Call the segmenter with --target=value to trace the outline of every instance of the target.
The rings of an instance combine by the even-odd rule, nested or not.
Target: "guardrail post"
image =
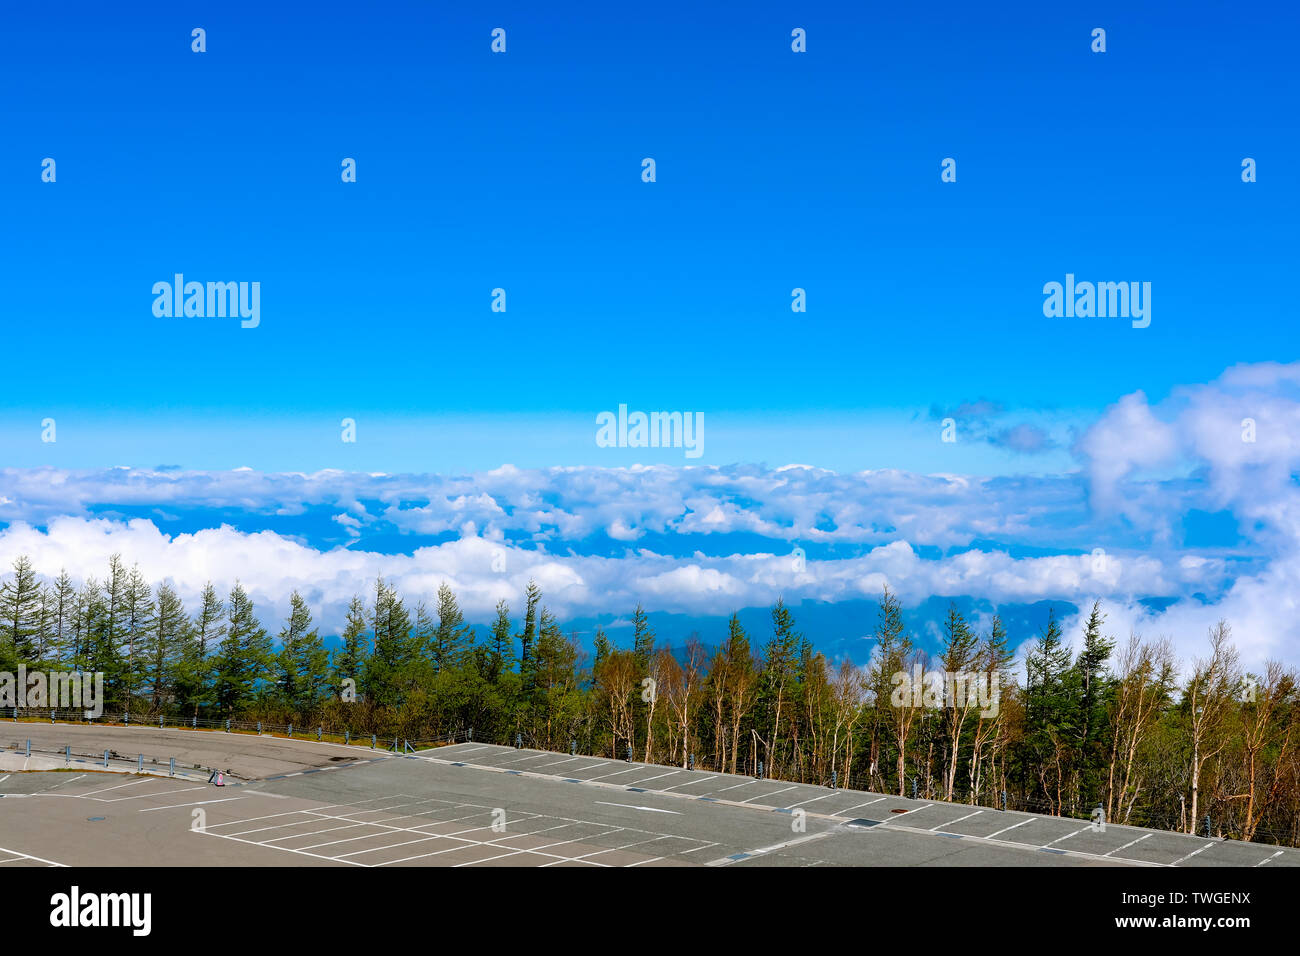
[[[345,729],[345,745],[350,744],[350,729]]]
[[[1210,838],[1212,829],[1211,822],[1211,818],[1209,814],[1206,814],[1204,821],[1204,834],[1206,838]]]
[[[321,741],[322,737],[323,727],[318,725],[317,736],[317,742]]]
[[[159,717],[159,729],[163,728],[164,717],[161,714]]]
[[[473,742],[473,727],[471,726],[467,732],[467,739],[466,737],[467,742]]]
[[[293,725],[289,723],[287,730],[288,737],[293,738]]]
[[[917,800],[918,786],[917,778],[914,776],[912,780],[912,799]]]
[[[395,735],[394,739],[392,749],[395,754],[397,751],[397,745],[398,739]]]
[[[688,759],[688,769],[693,771],[695,764],[695,757],[693,753],[690,753]]]
[[[26,757],[30,758],[31,752],[31,742],[29,738],[26,742]]]
[[[125,726],[129,726],[129,712],[125,712],[123,716],[123,721]]]
[[[837,789],[837,771],[832,769],[832,774],[831,789]]]
[[[522,749],[522,735],[519,733],[517,733],[515,741],[515,749]]]
[[[175,772],[175,759],[173,756],[170,760],[169,776],[174,776]]]
[[[377,745],[377,735],[372,734],[372,741],[371,748],[372,750],[376,749]]]
[[[197,729],[197,715],[192,716],[192,729]]]
[[[138,772],[143,772],[143,768],[144,762],[142,753],[138,757]]]
[[[1001,808],[1004,813],[1007,809],[1007,792],[1004,788],[1001,792]]]
[[[263,730],[261,721],[257,721],[257,730],[258,736],[262,734]]]
[[[633,758],[633,747],[632,743],[629,743],[626,754],[626,762],[632,762]]]
[[[762,780],[764,773],[764,765],[762,760],[759,760],[757,764],[757,773],[756,778]]]
[[[65,745],[65,765],[70,765],[70,745]]]
[[[106,769],[109,764],[109,751],[105,749],[103,758],[104,762],[103,765]]]
[[[228,718],[225,723],[225,732],[230,733],[231,731],[231,720]]]

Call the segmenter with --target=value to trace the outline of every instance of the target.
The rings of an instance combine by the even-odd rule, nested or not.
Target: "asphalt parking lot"
[[[95,727],[88,731],[111,731],[115,750],[181,749],[189,760],[241,768],[248,776],[220,789],[201,780],[104,772],[89,767],[29,771],[0,769],[0,867],[64,865],[417,866],[1012,866],[1275,867],[1300,865],[1300,851],[1114,825],[1098,830],[1082,821],[723,774],[474,743],[403,755],[298,740],[171,730]],[[47,732],[65,738],[69,728],[54,725]]]

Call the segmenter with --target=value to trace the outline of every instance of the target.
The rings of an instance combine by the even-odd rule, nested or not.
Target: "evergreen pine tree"
[[[394,706],[400,704],[408,687],[414,662],[412,631],[410,616],[396,590],[385,584],[381,577],[376,586],[376,603],[373,613],[373,651],[366,664],[365,677],[366,697],[376,704]]]
[[[1076,742],[1086,798],[1101,799],[1101,777],[1107,739],[1107,709],[1110,702],[1113,686],[1106,673],[1106,665],[1116,643],[1102,634],[1105,616],[1100,612],[1100,602],[1094,602],[1089,618],[1084,626],[1083,645],[1075,663],[1079,692],[1078,721]]]
[[[9,645],[16,659],[22,661],[31,661],[35,658],[41,622],[40,586],[29,558],[23,554],[14,561],[12,576],[0,583],[0,640]]]
[[[273,656],[270,639],[255,617],[254,604],[240,582],[236,581],[227,603],[227,629],[216,656],[215,691],[216,702],[222,713],[230,715],[252,702],[270,674]]]
[[[535,670],[532,658],[532,652],[536,637],[536,619],[537,609],[541,596],[541,591],[534,581],[530,580],[525,593],[525,613],[523,623],[523,631],[517,636],[520,641],[520,674],[522,690],[526,697],[530,694],[535,682]]]
[[[1078,700],[1069,648],[1061,641],[1061,631],[1053,608],[1049,613],[1049,620],[1026,659],[1026,688],[1025,744],[1033,759],[1037,780],[1026,780],[1026,787],[1037,786],[1045,798],[1059,811],[1069,772],[1067,746],[1077,732]]]
[[[332,663],[332,691],[342,698],[350,687],[352,693],[359,692],[368,657],[365,643],[367,624],[364,604],[360,596],[354,596],[349,605],[344,630],[341,636],[341,645],[334,653]]]
[[[503,671],[507,666],[506,662],[513,659],[513,639],[511,631],[510,611],[508,603],[504,599],[499,601],[496,607],[496,617],[492,626],[490,644],[488,649],[486,679],[493,684],[498,682]]]
[[[215,666],[221,642],[226,632],[225,621],[225,605],[209,580],[201,593],[200,605],[188,627],[185,628],[186,638],[184,651],[179,660],[174,678],[177,699],[190,717],[198,717],[202,709],[215,703]]]
[[[473,644],[473,629],[465,624],[463,615],[459,608],[456,595],[444,581],[438,590],[438,624],[431,643],[430,654],[436,672],[456,669],[462,666]]]
[[[295,590],[290,597],[291,607],[289,618],[279,634],[280,650],[276,657],[277,687],[285,702],[297,712],[303,714],[311,712],[320,701],[328,679],[328,657],[317,629],[312,628],[312,615],[301,595]]]
[[[142,690],[149,694],[154,712],[175,699],[177,679],[184,663],[189,642],[189,623],[182,600],[170,584],[165,582],[158,586],[156,596],[156,610],[150,627],[143,640],[142,653]]]
[[[71,657],[74,652],[72,641],[73,622],[76,614],[76,587],[64,568],[52,586],[51,628],[52,654],[56,661],[71,663]]]
[[[123,595],[122,632],[119,639],[119,656],[125,665],[122,672],[126,707],[130,712],[134,697],[142,685],[142,676],[145,670],[146,658],[144,653],[154,621],[155,608],[151,589],[137,565],[127,574]]]

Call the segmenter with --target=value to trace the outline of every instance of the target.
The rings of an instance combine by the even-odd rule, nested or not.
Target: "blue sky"
[[[326,621],[346,603],[346,575],[392,562],[420,588],[442,573],[461,583],[476,614],[536,571],[574,619],[593,614],[605,594],[701,620],[788,595],[842,609],[870,599],[887,580],[917,605],[951,596],[1023,608],[1113,600],[1117,627],[1200,629],[1201,619],[1233,612],[1257,652],[1295,654],[1300,632],[1249,617],[1248,598],[1300,578],[1294,511],[1296,372],[1293,319],[1297,241],[1295,9],[1269,4],[936,4],[888,9],[849,4],[655,5],[651,8],[314,4],[309,13],[237,2],[10,9],[0,30],[0,92],[7,104],[0,172],[6,314],[0,431],[0,560],[24,549],[99,566],[101,550],[133,544],[186,587],[256,560],[334,576],[318,590]],[[154,316],[152,285],[179,272],[191,280],[260,282],[261,325],[243,330],[237,320]],[[1153,321],[1043,317],[1043,285],[1070,273],[1082,280],[1151,282]],[[595,416],[618,407],[703,413],[705,450],[598,448]],[[803,583],[752,570],[798,546],[819,570]],[[509,582],[478,574],[483,546],[513,549]],[[1120,576],[1073,566],[1099,547],[1127,562]],[[1259,417],[1261,442],[1241,451],[1237,422]],[[817,488],[787,482],[790,463],[813,466]],[[339,471],[301,487],[283,474]],[[943,158],[957,159],[957,183],[939,181]],[[505,55],[489,51],[494,27],[508,31]],[[357,442],[340,442],[341,419],[357,420]],[[790,51],[793,28],[807,30],[808,53]],[[343,157],[357,160],[358,182],[340,181]],[[817,636],[845,638],[832,611]],[[1241,182],[1242,158],[1258,162],[1258,182]],[[207,53],[191,52],[192,28],[206,29]],[[808,312],[791,313],[793,288],[806,289]],[[642,158],[656,159],[657,182],[641,182]],[[1105,54],[1090,51],[1094,27],[1107,30]],[[44,157],[56,159],[57,182],[40,181]],[[958,442],[939,440],[946,417],[957,421]],[[43,419],[57,421],[57,442],[41,442]],[[507,312],[489,309],[496,287],[506,289]]]
[[[923,14],[837,5],[750,4],[708,12],[689,5],[566,13],[519,4],[458,13],[427,4],[317,5],[310,17],[257,4],[163,4],[120,12],[87,5],[52,19],[36,8],[11,10],[0,46],[8,114],[0,180],[8,228],[8,347],[44,358],[8,369],[0,408],[14,463],[46,463],[30,419],[55,416],[70,443],[82,418],[130,459],[58,449],[78,464],[282,467],[283,425],[335,435],[339,418],[357,415],[371,436],[403,427],[438,445],[431,421],[476,420],[444,468],[516,463],[514,414],[542,413],[542,426],[588,438],[595,412],[616,407],[704,410],[716,435],[750,429],[707,461],[835,459],[842,467],[903,464],[867,450],[851,464],[834,430],[785,450],[759,427],[771,413],[851,414],[897,444],[909,411],[990,398],[1016,409],[1093,410],[1138,387],[1157,400],[1178,382],[1206,381],[1234,362],[1279,358],[1290,346],[1297,185],[1286,167],[1298,144],[1290,114],[1299,86],[1277,10],[1211,4],[1145,12],[1122,5],[928,5]],[[1138,331],[1117,320],[1045,320],[1041,285],[1064,275],[1153,282],[1153,325]],[[192,279],[261,281],[263,324],[153,317],[151,284],[179,272]],[[418,466],[361,442],[360,467]],[[808,314],[790,313],[791,288],[808,289]],[[1239,182],[1242,157],[1259,161],[1259,182]],[[939,182],[939,161],[957,158],[958,183]],[[319,464],[350,467],[337,445],[332,439]],[[358,159],[358,183],[340,182],[341,158]],[[808,54],[790,52],[792,27],[808,30]],[[190,52],[191,27],[207,29],[208,53]],[[488,51],[494,26],[507,28],[507,54]],[[1089,51],[1092,27],[1107,28],[1107,53]],[[640,160],[655,157],[659,181],[641,183]],[[58,182],[39,181],[44,156],[57,159]],[[508,312],[488,310],[494,287],[507,289]],[[159,422],[176,422],[189,440],[159,434]]]

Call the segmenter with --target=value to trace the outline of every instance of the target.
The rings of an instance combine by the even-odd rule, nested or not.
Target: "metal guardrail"
[[[193,779],[210,778],[218,769],[197,764],[187,764],[174,757],[159,757],[142,754],[131,756],[123,755],[112,749],[90,752],[79,750],[74,751],[71,744],[54,750],[33,743],[29,738],[21,743],[16,743],[13,751],[27,757],[46,757],[55,761],[62,757],[64,767],[70,768],[75,764],[84,766],[88,769],[101,769],[119,772],[160,775],[166,770],[166,776]],[[222,771],[225,775],[243,779],[247,779],[228,771]],[[10,752],[7,747],[0,752]]]

